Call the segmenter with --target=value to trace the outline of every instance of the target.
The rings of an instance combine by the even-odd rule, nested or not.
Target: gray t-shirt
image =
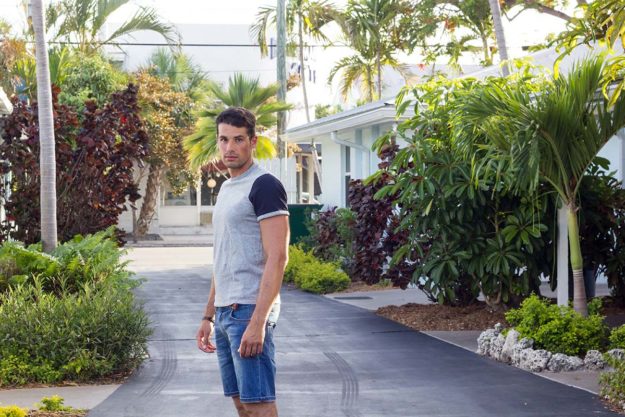
[[[285,189],[278,179],[254,163],[249,169],[239,176],[228,179],[222,184],[213,213],[213,224],[215,243],[214,249],[215,299],[215,307],[221,307],[233,304],[255,304],[266,260],[262,244],[259,222],[266,218],[281,215],[289,215]]]

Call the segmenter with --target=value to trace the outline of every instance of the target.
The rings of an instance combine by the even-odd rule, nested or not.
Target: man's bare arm
[[[260,221],[260,228],[263,248],[267,257],[254,312],[247,328],[242,338],[240,349],[241,356],[246,357],[254,356],[261,353],[264,340],[266,322],[272,306],[279,294],[283,278],[284,270],[288,260],[289,225],[287,216],[274,216]]]
[[[196,335],[197,345],[199,349],[207,353],[215,352],[215,346],[211,343],[209,339],[213,329],[213,323],[207,320],[202,319],[201,324]],[[213,275],[207,304],[204,313],[204,317],[214,317],[215,313],[215,308],[214,304],[215,298],[215,280]]]

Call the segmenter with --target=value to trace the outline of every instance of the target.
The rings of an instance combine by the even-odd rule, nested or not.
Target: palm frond
[[[106,40],[101,43],[105,44],[110,43],[122,36],[127,35],[133,32],[143,30],[153,31],[160,34],[173,49],[179,46],[181,38],[174,26],[161,20],[154,9],[142,7],[133,16],[133,17],[124,23],[109,36]]]

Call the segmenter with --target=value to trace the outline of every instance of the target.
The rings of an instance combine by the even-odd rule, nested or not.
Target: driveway
[[[372,312],[323,297],[284,287],[282,312],[275,334],[277,351],[279,408],[281,416],[308,417],[538,417],[559,416],[566,417],[615,416],[594,395],[482,357],[377,316]],[[218,417],[237,416],[230,400],[222,395],[216,355],[203,353],[196,348],[194,337],[209,292],[210,248],[141,248],[133,250],[132,257],[137,260],[133,267],[146,281],[137,292],[152,318],[155,332],[150,343],[150,358],[141,369],[107,399],[89,413],[89,417]]]

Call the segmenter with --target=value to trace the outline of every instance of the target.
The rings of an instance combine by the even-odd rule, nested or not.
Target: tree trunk
[[[480,35],[484,52],[484,62],[486,66],[492,65],[492,58],[491,60],[490,54],[487,36],[483,33],[480,34]]]
[[[164,169],[161,164],[151,164],[148,175],[145,194],[141,208],[139,218],[137,221],[137,231],[139,236],[144,236],[148,231],[153,217],[156,211],[156,205],[158,201],[158,194],[160,187],[161,179]]]
[[[494,25],[496,38],[498,46],[500,59],[504,64],[502,68],[503,74],[505,76],[509,75],[508,57],[507,50],[506,41],[501,18],[500,6],[498,0],[489,0],[490,7]]]
[[[377,89],[378,95],[378,99],[382,99],[382,77],[381,58],[380,54],[381,56],[380,46],[378,46],[378,50],[376,56],[377,73],[378,83]]]
[[[307,122],[310,122],[309,106],[307,94],[306,83],[306,78],[305,69],[303,47],[304,49],[303,30],[303,17],[300,13],[298,16],[298,27],[299,49],[300,71],[305,112]]]
[[[569,275],[569,258],[568,221],[568,208],[563,201],[561,206],[557,212],[557,226],[558,230],[557,253],[557,269],[556,273],[557,281],[557,303],[561,306],[567,306],[569,299],[569,283],[568,279]]]
[[[43,245],[43,250],[47,253],[53,252],[57,245],[56,178],[55,144],[54,125],[52,107],[52,97],[47,46],[45,35],[44,8],[41,0],[32,0],[32,18],[35,37],[38,113],[40,152],[40,206],[41,238]]]
[[[571,265],[573,272],[573,280],[574,288],[573,305],[575,310],[583,316],[588,316],[586,295],[583,274],[583,260],[581,251],[577,213],[577,209],[573,203],[569,203],[568,208],[568,222]]]

